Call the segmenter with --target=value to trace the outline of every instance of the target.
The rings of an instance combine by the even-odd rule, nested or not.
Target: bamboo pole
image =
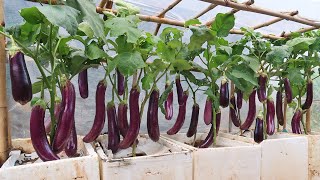
[[[302,33],[310,31],[317,29],[319,28],[316,27],[310,27],[306,28],[303,28],[293,32],[287,33],[282,33],[281,36],[286,38],[289,37],[294,33]]]
[[[307,108],[306,115],[306,129],[308,134],[311,133],[311,114],[312,110],[311,112],[311,106],[308,110]]]
[[[103,8],[107,3],[109,0],[101,0],[100,5],[99,3],[99,7]]]
[[[181,2],[183,0],[177,0],[175,1],[171,4],[158,15],[159,18],[163,18],[167,12],[173,8]],[[154,32],[154,35],[157,35],[161,26],[161,23],[158,23],[156,28]]]
[[[271,20],[261,24],[257,25],[251,28],[255,30],[260,28],[265,27],[278,22],[283,20],[283,18],[275,18]],[[298,11],[293,11],[287,14],[291,15],[289,16],[293,16],[298,14]]]
[[[11,138],[9,134],[9,130],[10,126],[9,125],[7,108],[6,91],[6,62],[5,41],[5,37],[2,35],[0,35],[0,165],[1,165],[5,162],[8,157],[10,149],[10,144]],[[4,24],[4,12],[3,7],[4,5],[3,0],[0,0],[0,20],[1,24]]]
[[[181,21],[178,21],[167,18],[162,18],[155,16],[150,16],[146,15],[138,14],[139,19],[143,21],[152,22],[177,26],[184,27],[184,25],[185,23]],[[103,8],[97,7],[96,11],[99,13],[103,13],[103,11],[107,11],[116,13],[116,11],[114,10]],[[281,37],[273,35],[268,35],[265,34],[261,35],[265,38],[274,39],[283,39],[283,37]],[[230,32],[232,34],[236,34],[243,35],[244,33],[243,31],[236,29],[231,29]]]
[[[247,1],[243,3],[240,3],[247,6],[253,5],[252,4],[255,2],[252,0],[248,0],[250,1]],[[233,9],[229,11],[228,14],[234,14],[240,11],[239,9]],[[211,25],[215,20],[215,18],[213,18],[213,19],[209,21],[206,23],[204,24],[207,26],[211,26]]]
[[[219,5],[211,4],[207,7],[207,8],[202,11],[192,18],[192,19],[196,19],[200,17],[211,10],[218,6]]]
[[[303,24],[312,26],[320,28],[320,23],[309,20],[303,18],[297,17],[292,16],[278,12],[273,11],[269,10],[254,6],[250,6],[243,4],[237,3],[227,0],[199,0],[201,1],[215,4],[227,7],[230,7],[239,10],[258,13],[268,15],[285,19]]]

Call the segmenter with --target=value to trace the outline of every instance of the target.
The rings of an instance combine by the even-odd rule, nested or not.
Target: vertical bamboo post
[[[308,110],[307,108],[306,115],[306,129],[308,134],[311,133],[311,114],[312,110],[311,112],[311,106]]]
[[[10,145],[11,138],[9,134],[9,126],[7,114],[7,110],[6,89],[6,62],[5,41],[5,37],[2,35],[0,35],[0,165],[1,165],[5,162],[8,157],[9,153]],[[0,0],[0,24],[4,24],[4,19],[3,0]]]

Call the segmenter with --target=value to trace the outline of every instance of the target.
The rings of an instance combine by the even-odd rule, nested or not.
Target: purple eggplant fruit
[[[47,161],[58,160],[59,158],[52,150],[49,144],[46,134],[44,125],[44,121],[46,106],[45,102],[41,100],[42,101],[38,101],[32,109],[31,113],[30,122],[30,131],[31,141],[36,152],[42,161]]]
[[[206,125],[209,125],[212,121],[212,102],[210,98],[208,97],[207,97],[204,110],[204,121]]]
[[[256,90],[255,90],[250,94],[249,99],[249,107],[247,117],[245,121],[240,127],[241,130],[248,130],[252,124],[256,115],[256,107],[255,98]]]
[[[273,135],[275,131],[275,124],[274,120],[275,114],[275,109],[274,102],[273,100],[268,98],[267,101],[267,111],[266,118],[267,134],[269,135]]]
[[[75,125],[75,121],[73,118],[73,125],[71,130],[71,134],[68,140],[64,150],[67,156],[70,157],[75,157],[77,153],[77,147],[78,143],[77,138],[77,134]]]
[[[254,141],[257,143],[261,143],[263,140],[264,139],[263,135],[263,131],[264,127],[263,129],[264,124],[263,121],[263,116],[261,111],[256,119],[256,122],[254,132]]]
[[[11,86],[13,98],[14,100],[22,105],[23,105],[29,102],[32,98],[32,86],[28,71],[26,65],[24,55],[23,53],[19,51],[11,57],[9,61],[10,65],[10,70]]]
[[[119,72],[121,71],[117,70],[117,87],[118,95],[120,95],[120,96],[124,94],[125,88],[125,81],[124,76]]]
[[[230,100],[229,111],[230,117],[232,121],[233,124],[237,127],[241,126],[240,125],[240,120],[237,114],[237,108],[235,100],[235,97],[233,96],[231,96]]]
[[[126,102],[124,101],[123,101],[119,104],[118,109],[118,127],[121,135],[124,137],[126,136],[129,125],[128,126],[127,113],[128,107]]]
[[[96,93],[96,112],[94,122],[92,127],[90,131],[83,139],[84,142],[89,143],[94,141],[100,134],[104,126],[105,122],[105,115],[106,117],[105,108],[105,94],[107,86],[106,82],[107,81],[103,80],[98,83]]]
[[[313,99],[313,83],[311,79],[309,79],[307,83],[306,99],[305,103],[302,106],[302,108],[303,110],[308,109],[311,107]]]
[[[278,91],[276,97],[276,112],[277,118],[279,125],[283,126],[284,122],[283,108],[282,93],[281,91]]]
[[[159,91],[158,89],[154,89],[151,94],[150,97],[149,101],[149,105],[147,113],[147,128],[150,139],[156,142],[158,141],[160,136],[160,132],[158,120],[158,107],[159,95]]]
[[[192,108],[192,112],[190,124],[189,128],[187,132],[187,137],[191,137],[197,132],[197,128],[199,115],[199,105],[195,103]]]
[[[284,84],[285,92],[287,103],[291,103],[293,99],[292,95],[292,91],[289,79],[288,78],[284,78]]]
[[[170,120],[172,119],[173,115],[173,92],[172,89],[169,93],[164,105],[165,107],[165,119]],[[169,86],[168,82],[165,87],[167,89]]]
[[[57,126],[55,135],[53,141],[52,148],[53,146],[53,151],[57,153],[61,152],[64,148],[68,139],[70,136],[72,127],[74,122],[73,123],[75,111],[75,99],[76,101],[75,90],[73,84],[68,80],[67,79],[66,83],[62,89],[62,94],[65,94],[65,104],[61,119],[59,121]]]
[[[80,95],[83,99],[86,99],[88,96],[88,76],[87,69],[83,70],[83,71],[79,73],[78,78],[78,83]]]
[[[184,123],[185,119],[186,112],[186,108],[188,96],[188,91],[185,91],[183,94],[183,102],[180,106],[179,104],[179,111],[177,119],[175,123],[172,128],[167,131],[168,136],[169,135],[173,135],[175,134],[180,130]]]
[[[220,93],[220,105],[224,108],[228,106],[229,104],[229,89],[228,82],[226,78],[224,78],[221,80]]]
[[[120,142],[119,147],[121,149],[125,149],[132,145],[137,138],[139,133],[140,127],[140,120],[139,101],[140,91],[138,87],[133,87],[130,92],[129,101],[130,121],[129,127],[126,135],[122,141]]]
[[[108,149],[112,150],[113,153],[116,153],[118,149],[118,146],[120,141],[120,137],[119,130],[117,124],[117,120],[116,110],[115,106],[113,102],[109,102],[107,105],[107,109],[108,125]]]

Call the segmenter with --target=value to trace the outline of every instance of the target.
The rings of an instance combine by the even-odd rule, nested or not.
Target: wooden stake
[[[268,15],[285,19],[303,24],[312,26],[320,28],[320,23],[309,20],[303,18],[297,17],[292,16],[278,12],[273,11],[269,10],[254,6],[250,6],[243,4],[237,3],[227,0],[199,0],[202,1],[219,5],[227,7],[230,7],[235,9],[240,10],[258,13]]]
[[[279,39],[283,39],[284,37],[277,36],[269,34],[270,35],[264,34],[262,34],[263,39],[264,38],[271,39],[275,39],[275,40]],[[238,34],[242,35],[245,33],[243,31],[236,29],[231,29],[230,32],[232,34]]]
[[[7,104],[6,95],[6,62],[5,41],[5,37],[2,35],[0,35],[0,165],[1,165],[5,162],[8,157],[10,149],[10,144],[11,138],[9,134],[9,128],[10,128],[8,120]],[[0,24],[4,24],[4,21],[3,0],[0,0]]]
[[[101,0],[100,5],[99,3],[99,7],[101,7],[101,8],[105,7],[106,3],[107,5],[108,0]]]
[[[278,22],[283,20],[283,18],[275,18],[267,22],[257,25],[251,28],[255,30],[260,28],[265,27]],[[298,11],[294,11],[287,14],[291,15],[289,16],[293,16],[298,14]]]
[[[311,134],[311,114],[312,110],[311,112],[311,106],[308,110],[307,108],[306,115],[306,127],[308,135],[310,132]]]

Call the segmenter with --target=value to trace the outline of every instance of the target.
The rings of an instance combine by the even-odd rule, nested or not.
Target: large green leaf
[[[211,30],[205,26],[191,26],[190,29],[193,32],[190,38],[190,42],[188,46],[189,50],[193,51],[194,50],[200,49],[205,42],[209,41],[214,39],[215,33]]]
[[[109,29],[110,29],[110,36],[113,37],[117,37],[122,35],[126,35],[127,37],[127,41],[130,43],[136,43],[140,36],[141,37],[142,36],[142,32],[141,30],[137,28],[137,22],[139,22],[139,20],[137,16],[135,16],[131,15],[133,16],[123,17],[118,17],[110,19],[105,22],[105,26]]]
[[[299,37],[288,41],[286,44],[287,45],[291,47],[293,47],[294,51],[306,51],[310,48],[308,47],[315,42],[316,38],[311,38]]]
[[[66,3],[67,5],[72,7],[80,11],[80,16],[78,16],[78,20],[80,24],[80,22],[84,22],[88,23],[93,31],[95,36],[98,37],[103,38],[101,39],[105,40],[104,25],[104,23],[102,19],[96,11],[96,7],[94,3],[90,0],[67,0]]]
[[[234,26],[235,22],[235,18],[233,14],[225,13],[227,14],[218,13],[215,18],[214,22],[212,24],[211,29],[216,32],[217,32],[217,36],[221,37],[225,37],[228,36],[229,32]]]
[[[269,52],[266,57],[267,62],[268,62],[275,65],[281,65],[284,61],[284,59],[289,57],[291,53],[292,49],[292,48],[286,45],[282,45],[284,46],[275,46],[271,48],[273,50]]]
[[[85,55],[91,60],[103,58],[107,58],[108,57],[106,53],[101,49],[98,47],[97,43],[93,41],[94,42],[92,42],[86,47],[85,51]]]
[[[64,28],[72,35],[76,34],[78,26],[77,18],[80,12],[77,10],[71,7],[62,5],[54,5],[50,6],[43,6],[27,8],[22,9],[20,13],[23,18],[28,22],[32,24],[38,24],[43,23],[47,20],[54,25],[59,26]]]
[[[117,62],[117,67],[118,69],[121,73],[122,74],[126,76],[130,76],[134,74],[137,70],[145,67],[146,65],[142,58],[140,53],[136,51],[132,52],[126,52],[118,54],[113,60]]]

